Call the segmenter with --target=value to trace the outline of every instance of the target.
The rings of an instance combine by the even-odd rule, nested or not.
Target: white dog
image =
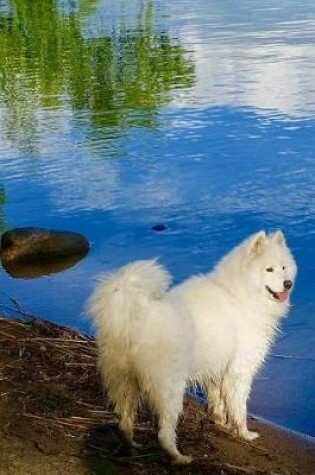
[[[280,230],[267,236],[263,230],[243,242],[220,261],[211,273],[190,278],[183,283],[168,290],[171,280],[169,273],[154,260],[133,262],[101,280],[90,300],[88,310],[94,321],[99,349],[99,364],[109,396],[120,418],[120,430],[129,443],[133,443],[133,423],[141,394],[147,397],[152,408],[158,415],[159,427],[158,438],[160,444],[176,464],[190,463],[191,458],[180,453],[176,446],[176,424],[183,407],[183,397],[186,385],[198,383],[204,388],[215,419],[218,423],[227,427],[237,436],[250,441],[259,435],[247,430],[246,405],[254,375],[262,363],[277,332],[279,320],[289,310],[289,298],[296,274],[296,265]]]

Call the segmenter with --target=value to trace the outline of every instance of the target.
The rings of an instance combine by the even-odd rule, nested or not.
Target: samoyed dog
[[[288,312],[290,295],[293,287],[297,269],[282,232],[277,231],[268,235],[263,230],[245,240],[222,259],[209,274],[194,276],[179,285],[170,288],[171,278],[168,272],[154,260],[132,262],[110,275],[102,277],[88,304],[88,312],[94,321],[99,351],[99,365],[109,397],[120,420],[119,428],[128,443],[133,444],[133,425],[140,397],[145,396],[158,417],[158,441],[175,464],[185,464],[191,462],[191,457],[182,455],[176,447],[176,425],[183,408],[183,396],[187,385],[199,383],[204,390],[215,421],[229,429],[235,436],[250,440],[259,437],[257,433],[247,430],[246,405],[254,375],[262,363],[276,335],[280,319]]]

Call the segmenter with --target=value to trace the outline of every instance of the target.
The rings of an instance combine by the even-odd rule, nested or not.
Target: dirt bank
[[[143,446],[142,450],[128,449],[119,436],[117,429],[117,420],[107,405],[102,391],[100,379],[95,366],[96,350],[94,341],[87,336],[36,318],[8,319],[4,317],[0,322],[0,475],[39,475],[44,471],[49,475],[107,475],[148,474],[153,475],[178,473],[185,474],[215,474],[228,475],[237,474],[310,475],[315,473],[315,445],[281,430],[250,420],[249,426],[261,432],[262,437],[253,443],[241,442],[214,427],[203,407],[191,398],[187,399],[183,418],[180,423],[178,433],[179,446],[184,453],[193,455],[196,461],[189,467],[173,468],[156,443],[156,420],[145,408],[141,410],[136,428],[136,438]]]

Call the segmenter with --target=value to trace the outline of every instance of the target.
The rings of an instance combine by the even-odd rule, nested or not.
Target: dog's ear
[[[274,232],[270,235],[271,240],[281,245],[285,245],[286,243],[285,237],[282,231],[280,230],[278,230]]]
[[[264,250],[267,244],[267,239],[265,231],[260,231],[254,235],[249,239],[248,248],[248,256],[251,257],[257,256],[261,254]]]

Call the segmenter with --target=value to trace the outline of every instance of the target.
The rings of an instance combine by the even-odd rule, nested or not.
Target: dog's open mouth
[[[284,302],[287,300],[289,293],[288,291],[278,292],[273,291],[269,286],[266,286],[266,287],[268,291],[273,297],[274,299],[279,301],[280,302]]]

